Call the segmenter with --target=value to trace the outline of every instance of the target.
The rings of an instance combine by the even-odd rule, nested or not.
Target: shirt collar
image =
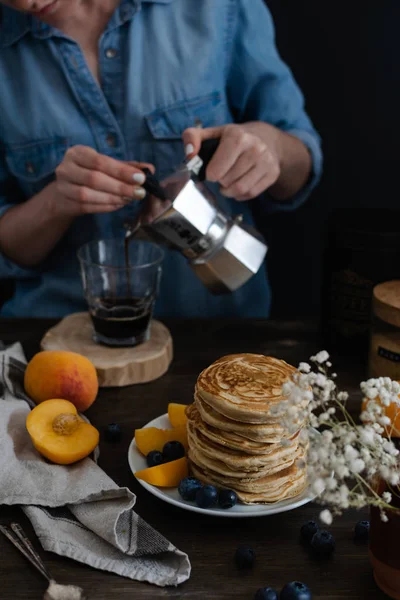
[[[30,15],[24,14],[3,5],[0,9],[0,47],[4,47],[9,46],[17,42],[30,31],[35,37],[43,39],[54,35],[57,30],[33,17]],[[168,4],[175,0],[122,0],[120,10],[116,11],[115,15],[118,13],[117,21],[115,25],[122,24],[131,18],[136,11],[140,9],[141,4],[151,3]]]
[[[57,30],[42,22],[31,15],[25,14],[8,7],[4,6],[0,8],[0,47],[10,46],[14,44],[24,37],[27,33],[31,32],[34,37],[41,38],[51,37]]]
[[[29,16],[4,6],[0,7],[0,46],[4,47],[11,45],[16,42],[26,34],[30,29],[29,20]]]

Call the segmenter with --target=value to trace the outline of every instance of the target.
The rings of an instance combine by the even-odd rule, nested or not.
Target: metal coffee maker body
[[[223,213],[218,207],[214,196],[204,182],[206,166],[219,143],[214,140],[203,144],[199,155],[181,166],[175,173],[160,183],[148,172],[145,186],[148,192],[162,200],[162,209],[157,215],[150,218],[140,218],[134,236],[152,240],[181,252],[188,260],[191,267],[199,278],[213,294],[219,294],[233,292],[239,288],[258,272],[265,259],[267,247],[259,234],[244,225],[240,217],[232,218]]]

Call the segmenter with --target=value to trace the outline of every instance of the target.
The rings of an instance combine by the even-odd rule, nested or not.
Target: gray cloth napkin
[[[176,549],[173,545],[138,516],[133,509],[137,497],[127,488],[119,488],[90,457],[68,467],[51,464],[42,458],[33,446],[25,426],[26,417],[34,405],[24,392],[23,380],[26,362],[20,343],[6,348],[0,343],[0,505],[21,505],[31,522],[44,549],[89,565],[97,569],[113,572],[132,579],[148,582],[159,586],[178,585],[189,578],[191,566],[187,555]]]

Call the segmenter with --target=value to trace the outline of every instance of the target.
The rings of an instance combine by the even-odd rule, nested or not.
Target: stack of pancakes
[[[282,386],[296,370],[284,361],[267,356],[251,354],[237,354],[223,357],[202,372],[198,378],[195,389],[194,403],[187,407],[189,454],[190,467],[193,476],[206,483],[235,490],[240,500],[245,504],[277,502],[300,494],[306,488],[306,469],[299,464],[304,463],[306,448],[300,442],[300,430],[304,424],[299,422],[299,430],[294,434],[288,432],[282,424],[282,418],[270,410],[286,399],[282,394]]]

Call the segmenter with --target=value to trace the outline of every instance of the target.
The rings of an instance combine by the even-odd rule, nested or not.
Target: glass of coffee
[[[110,346],[135,346],[149,340],[152,314],[160,283],[164,253],[160,247],[150,242],[132,240],[128,243],[123,240],[110,239],[90,242],[79,249],[78,254],[81,270],[84,291],[94,329],[94,340],[98,343]]]

